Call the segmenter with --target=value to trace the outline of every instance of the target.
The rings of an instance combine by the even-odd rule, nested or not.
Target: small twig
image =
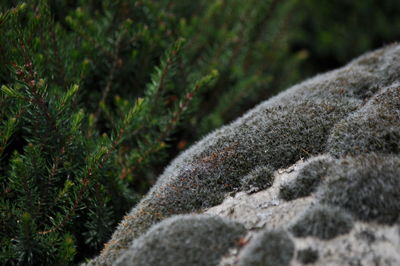
[[[101,108],[100,105],[105,102],[106,99],[111,89],[112,84],[117,66],[117,62],[118,61],[114,60],[112,67],[109,74],[107,78],[106,86],[104,88],[101,99],[99,102],[98,107],[96,111],[94,116],[95,120],[94,120],[96,124],[98,120],[101,112]]]
[[[57,40],[56,35],[53,28],[53,30],[51,30],[50,35],[52,40],[52,44],[54,53],[54,59],[56,62],[60,70],[58,77],[58,78],[62,80],[62,85],[64,85],[66,83],[65,78],[65,69],[63,64],[62,64],[59,52],[58,44]]]
[[[95,113],[94,118],[96,124],[98,120],[101,112],[101,108],[100,105],[105,102],[111,89],[112,84],[116,70],[120,67],[122,61],[118,56],[118,55],[120,51],[122,39],[123,34],[121,34],[117,40],[116,43],[116,47],[111,57],[113,60],[112,66],[108,76],[107,79],[106,85],[103,90],[101,100],[100,100],[98,105],[99,105]]]
[[[8,187],[9,188],[6,188],[2,191],[0,195],[2,196],[0,197],[4,197],[8,194],[14,191],[12,189]]]
[[[180,74],[182,83],[182,87],[185,88],[187,87],[187,74],[184,67],[182,60],[182,58],[180,57],[178,57],[178,67]]]
[[[25,71],[22,69],[16,69],[17,76],[21,77],[28,88],[33,97],[29,100],[35,104],[46,118],[46,120],[54,131],[58,132],[57,126],[55,121],[51,114],[43,97],[38,93],[37,89],[36,72],[33,71],[34,67],[33,62],[26,50],[25,44],[20,40],[20,45],[23,52],[23,55],[25,59],[25,68],[27,71],[28,75],[25,75]]]
[[[172,64],[172,60],[168,58],[166,67],[162,70],[162,73],[160,79],[159,85],[156,91],[156,93],[154,97],[154,103],[157,103],[157,101],[164,87],[165,79],[171,64]]]

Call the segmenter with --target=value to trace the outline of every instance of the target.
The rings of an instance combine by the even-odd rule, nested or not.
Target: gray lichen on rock
[[[276,208],[268,208],[271,214],[297,201],[302,202],[318,201],[338,207],[332,212],[346,210],[358,221],[368,222],[372,221],[391,225],[398,218],[400,197],[399,168],[400,119],[400,45],[392,45],[359,57],[342,68],[309,79],[262,103],[234,122],[213,132],[176,158],[165,170],[146,197],[125,217],[100,255],[89,263],[95,265],[111,265],[120,255],[126,251],[133,241],[139,245],[138,241],[145,243],[149,228],[167,218],[177,214],[197,213],[221,203],[228,196],[253,186],[269,191],[272,178],[260,183],[255,173],[263,166],[273,179],[279,169],[290,167],[300,160],[329,154],[335,158],[327,164],[322,163],[320,168],[305,168],[296,181],[287,183],[290,201],[279,200],[278,196],[267,206],[281,205]]]

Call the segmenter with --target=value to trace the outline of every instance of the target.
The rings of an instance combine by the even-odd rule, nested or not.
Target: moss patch
[[[266,189],[272,186],[274,181],[273,170],[269,167],[258,167],[253,170],[241,180],[241,190],[246,191],[251,193]]]
[[[293,242],[285,231],[263,231],[256,236],[254,240],[253,240],[244,248],[239,257],[239,266],[257,266],[261,265],[266,266],[284,266],[289,265],[292,259],[294,252],[295,247]]]
[[[297,253],[297,260],[303,264],[309,264],[314,263],[318,260],[319,256],[318,251],[314,249],[310,248],[306,248],[306,249],[299,250]]]
[[[382,223],[391,224],[395,222],[399,217],[400,211],[400,160],[399,156],[385,156],[378,154],[368,154],[355,157],[351,157],[341,160],[332,171],[335,175],[331,177],[327,183],[321,188],[321,192],[319,196],[322,202],[338,206],[345,209],[351,213],[357,218],[364,221],[374,221]]]
[[[338,157],[345,155],[355,155],[372,152],[387,153],[392,153],[399,154],[400,150],[400,84],[382,90],[375,96],[371,100],[367,102],[365,106],[336,125],[333,129],[328,141],[328,151],[333,155]]]
[[[195,265],[217,265],[221,256],[225,254],[230,247],[234,246],[236,242],[245,232],[244,227],[240,224],[231,222],[227,220],[217,217],[203,215],[197,216],[177,216],[167,219],[153,227],[145,234],[134,241],[132,245],[115,265],[121,266],[128,265],[147,265],[174,265],[178,266]]]
[[[288,183],[284,184],[280,187],[279,197],[283,199],[288,201],[303,197],[309,196],[312,192],[316,191],[317,188],[320,184],[324,176],[327,176],[328,170],[332,163],[332,161],[326,158],[325,158],[312,161],[305,165],[299,172],[296,178]]]
[[[332,239],[339,235],[348,233],[352,229],[353,225],[353,221],[351,216],[344,211],[338,208],[333,206],[323,205],[317,205],[312,207],[298,220],[296,222],[291,228],[291,232],[297,237],[306,237],[311,236],[326,240]]]

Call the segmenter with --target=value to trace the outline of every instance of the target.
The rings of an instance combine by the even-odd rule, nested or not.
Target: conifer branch
[[[47,230],[43,231],[36,232],[40,235],[46,235],[50,233],[55,232],[62,229],[66,224],[72,220],[78,207],[80,203],[89,184],[89,179],[85,178],[82,179],[82,185],[79,191],[78,190],[78,195],[74,202],[73,206],[71,207],[66,216],[60,223],[53,227]],[[89,170],[87,175],[91,175],[91,170]]]

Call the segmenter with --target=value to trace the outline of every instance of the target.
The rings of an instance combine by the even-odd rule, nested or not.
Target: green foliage
[[[184,1],[103,1],[98,5],[92,1],[11,1],[0,5],[0,117],[1,261],[10,264],[68,264],[80,261],[97,253],[124,214],[148,187],[159,168],[176,149],[177,138],[181,139],[180,149],[201,135],[237,116],[246,108],[291,82],[298,75],[279,62],[290,62],[295,65],[299,60],[297,55],[288,53],[288,33],[289,13],[295,1],[228,1],[199,1],[188,4]],[[277,73],[287,78],[277,79]]]

